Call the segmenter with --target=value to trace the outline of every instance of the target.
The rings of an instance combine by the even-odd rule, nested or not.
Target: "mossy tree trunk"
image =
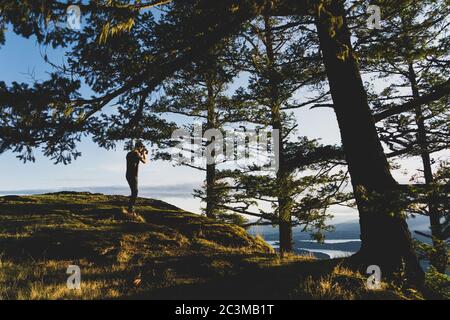
[[[403,265],[410,281],[418,283],[422,283],[424,276],[412,245],[412,240],[402,211],[398,207],[399,197],[396,191],[397,183],[391,175],[389,166],[380,141],[371,112],[356,58],[352,49],[350,34],[345,15],[344,1],[334,0],[327,3],[317,14],[316,22],[320,43],[336,114],[341,134],[342,142],[348,165],[360,217],[362,247],[357,256],[364,266],[373,265],[378,265],[384,275],[390,275],[401,270]]]

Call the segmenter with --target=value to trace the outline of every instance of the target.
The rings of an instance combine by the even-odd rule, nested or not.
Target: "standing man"
[[[128,213],[135,215],[135,211],[134,209],[138,195],[138,171],[140,162],[146,165],[147,161],[148,151],[140,140],[136,141],[134,149],[128,153],[126,157],[127,161],[127,165],[126,178],[130,187],[131,191],[130,202],[129,201]]]

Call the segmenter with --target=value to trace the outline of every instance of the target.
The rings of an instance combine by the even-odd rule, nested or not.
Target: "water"
[[[358,251],[360,244],[360,239],[331,239],[326,241],[323,243],[317,243],[317,241],[311,240],[302,240],[294,241],[294,251],[299,254],[312,255],[320,259],[329,259],[349,257],[357,251]],[[269,240],[267,241],[275,250],[279,250],[279,242],[274,240]],[[332,245],[339,245],[347,250],[341,250],[337,249]]]

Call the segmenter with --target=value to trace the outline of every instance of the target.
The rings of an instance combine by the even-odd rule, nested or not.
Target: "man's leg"
[[[137,178],[129,177],[131,178],[127,178],[127,180],[129,184],[131,190],[131,194],[129,204],[129,212],[134,212],[134,209],[138,195],[138,183]]]
[[[135,207],[138,195],[138,187],[137,178],[134,182],[133,188],[132,191],[130,207],[131,205],[131,212],[134,212],[134,207]]]

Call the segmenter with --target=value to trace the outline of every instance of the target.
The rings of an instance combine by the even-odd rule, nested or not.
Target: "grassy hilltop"
[[[319,261],[308,257],[291,256],[282,260],[262,238],[249,236],[244,229],[205,218],[185,211],[161,201],[149,199],[139,199],[137,210],[146,221],[138,222],[124,220],[121,213],[128,200],[122,196],[107,196],[99,194],[65,192],[33,196],[12,196],[0,197],[0,299],[103,299],[126,298],[152,299],[159,298],[267,298],[347,299],[370,298],[407,298],[398,291],[386,286],[381,291],[368,291],[365,287],[366,278],[341,267],[342,260]],[[82,275],[82,290],[69,290],[66,286],[68,265],[79,265]]]

